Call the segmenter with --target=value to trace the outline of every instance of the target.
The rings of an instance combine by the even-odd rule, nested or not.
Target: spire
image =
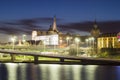
[[[58,32],[57,27],[56,20],[56,16],[54,16],[54,19],[52,27],[53,31],[54,31]]]
[[[56,16],[54,16],[53,25],[53,30],[56,30]]]
[[[100,29],[99,29],[97,24],[96,19],[95,19],[92,30],[91,31],[91,35],[94,37],[98,37],[100,33]]]
[[[97,23],[95,18],[94,25],[93,24],[94,28],[98,28]]]

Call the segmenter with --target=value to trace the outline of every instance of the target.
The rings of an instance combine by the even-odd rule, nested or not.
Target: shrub
[[[71,48],[73,49],[69,49],[69,55],[77,55],[77,52],[75,48]]]

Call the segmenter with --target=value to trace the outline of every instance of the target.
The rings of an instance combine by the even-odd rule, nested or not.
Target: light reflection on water
[[[18,64],[17,75],[17,80],[26,80],[26,76],[27,78],[26,73],[26,64]]]
[[[8,63],[4,64],[6,65],[8,73],[8,80],[17,80],[16,77],[17,79],[16,75],[17,77],[17,71],[16,73],[17,67],[19,65],[16,64]]]
[[[32,64],[16,63],[0,63],[0,80],[120,80],[120,66],[105,66],[89,65],[66,65],[50,64],[37,64],[39,65]]]

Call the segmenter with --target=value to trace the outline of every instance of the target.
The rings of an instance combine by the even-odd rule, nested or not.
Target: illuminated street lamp
[[[75,38],[75,40],[77,47],[77,56],[78,54],[78,50],[80,39],[79,38]]]
[[[68,37],[66,38],[67,42],[67,46],[69,46],[69,41],[70,37]]]
[[[25,33],[22,37],[22,41],[25,42],[26,41],[26,37]]]
[[[92,52],[92,47],[94,51],[94,42],[95,38],[93,37],[92,37],[90,38],[89,39],[91,50],[91,54]]]
[[[45,40],[43,41],[44,47],[44,51],[45,53],[46,44]]]
[[[93,49],[94,47],[94,39],[95,41],[94,37],[91,37],[91,42]]]
[[[23,33],[22,38],[23,45],[25,45],[26,39],[26,35],[24,34]],[[24,61],[26,57],[24,54]]]
[[[14,50],[16,38],[16,36],[14,36],[11,38],[12,44],[13,42],[12,49]]]
[[[88,41],[89,43],[89,39],[87,39],[85,40],[86,44],[87,48],[89,46]]]

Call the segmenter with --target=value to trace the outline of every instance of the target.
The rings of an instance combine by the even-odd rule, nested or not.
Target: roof
[[[118,33],[116,32],[112,33],[104,33],[99,35],[99,37],[116,37]]]

